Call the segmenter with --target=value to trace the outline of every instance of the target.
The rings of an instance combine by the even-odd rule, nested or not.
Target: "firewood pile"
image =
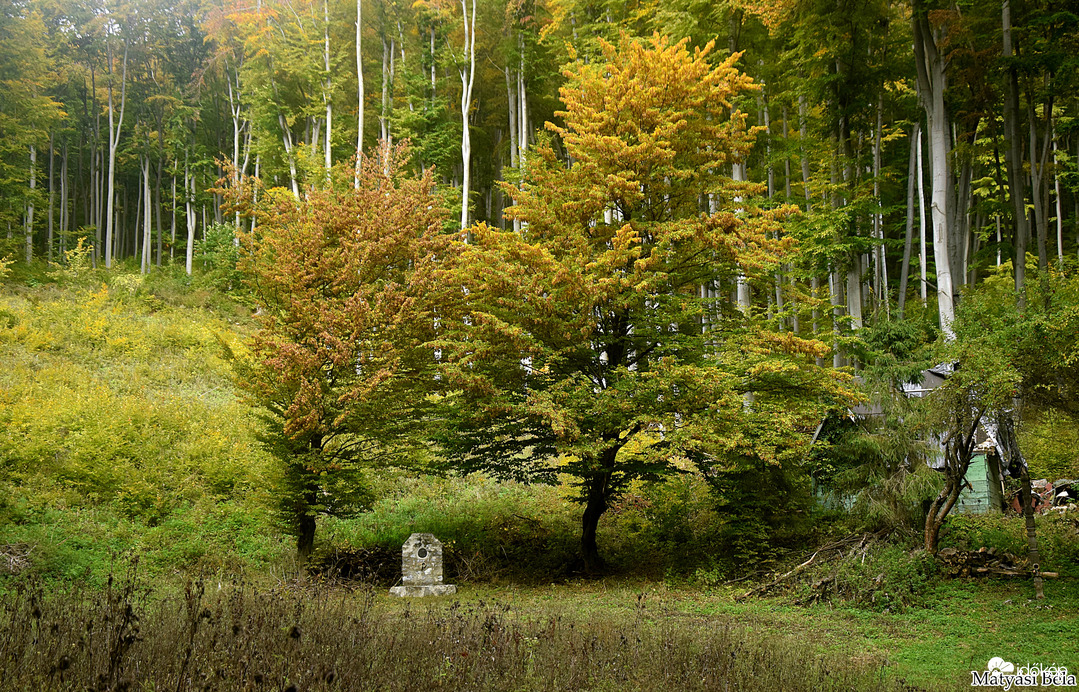
[[[989,576],[1032,576],[1032,570],[1028,560],[1006,552],[1001,552],[994,548],[983,547],[976,551],[969,551],[947,548],[939,551],[936,555],[937,560],[941,563],[945,574],[952,577]],[[1040,572],[1042,577],[1053,577],[1058,576],[1053,572]]]

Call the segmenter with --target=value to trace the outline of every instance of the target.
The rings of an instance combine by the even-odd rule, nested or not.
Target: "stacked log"
[[[947,548],[939,551],[936,555],[937,560],[941,563],[947,576],[958,577],[981,576],[1033,576],[1032,568],[1027,559],[1018,557],[1010,553],[999,551],[995,548],[983,547],[976,551],[969,551]],[[1057,577],[1057,572],[1040,572],[1041,577]]]

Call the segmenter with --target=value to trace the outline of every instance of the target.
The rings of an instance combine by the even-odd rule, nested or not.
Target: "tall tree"
[[[563,161],[549,140],[534,148],[523,186],[510,190],[518,202],[507,213],[527,223],[520,233],[480,225],[471,229],[476,243],[458,248],[440,279],[440,338],[432,343],[442,358],[444,380],[453,393],[444,400],[449,421],[441,440],[459,466],[542,480],[564,472],[575,477],[583,505],[581,553],[588,571],[603,569],[595,534],[600,518],[629,481],[675,473],[681,460],[707,469],[748,462],[782,463],[819,405],[841,389],[806,356],[823,352],[823,343],[763,332],[741,313],[723,312],[721,322],[705,322],[704,315],[724,310],[714,298],[702,298],[699,286],[731,285],[741,269],[765,276],[775,268],[770,220],[748,204],[756,185],[734,182],[724,171],[753,144],[742,118],[730,117],[733,99],[755,87],[735,66],[737,55],[709,64],[711,45],[694,51],[656,36],[646,43],[623,36],[617,46],[601,42],[603,60],[572,65],[562,92],[564,126],[548,124],[567,154]],[[700,206],[711,194],[716,211]]]
[[[954,291],[950,253],[952,214],[954,199],[949,177],[951,142],[951,123],[945,98],[948,82],[948,69],[949,59],[943,47],[947,42],[949,28],[947,21],[939,21],[935,26],[931,24],[929,11],[924,0],[913,0],[914,51],[919,96],[927,116],[932,196],[931,206],[934,258],[937,282],[938,306],[941,328],[948,338],[954,336],[951,325],[955,318]]]
[[[115,196],[116,158],[119,147],[126,105],[127,87],[129,43],[126,36],[123,40],[123,54],[119,69],[119,87],[115,84],[117,69],[114,42],[111,36],[106,38],[108,83],[107,84],[107,98],[109,136],[108,147],[107,203],[104,256],[106,268],[111,268],[113,256],[113,236],[115,228]]]
[[[411,411],[425,402],[422,390],[433,387],[431,352],[420,345],[430,340],[433,323],[421,308],[433,287],[424,283],[433,273],[424,267],[441,254],[443,212],[434,199],[431,175],[419,180],[406,176],[407,150],[384,148],[360,160],[360,186],[356,189],[353,171],[346,171],[327,189],[310,191],[301,201],[281,189],[268,191],[257,208],[251,209],[252,192],[236,186],[228,190],[229,202],[258,217],[255,233],[242,234],[241,263],[261,304],[260,327],[251,344],[251,358],[237,360],[239,383],[266,412],[270,446],[284,469],[279,505],[296,536],[299,556],[306,559],[314,544],[317,515],[348,510],[361,468],[409,454],[408,431],[401,425],[415,419]]]
[[[461,145],[462,167],[462,203],[460,219],[462,230],[468,226],[469,218],[471,167],[471,151],[470,116],[476,68],[476,0],[472,0],[472,10],[471,19],[469,18],[467,0],[461,0],[463,26],[464,30],[464,54],[458,66],[462,85],[461,104],[461,118],[462,126]]]

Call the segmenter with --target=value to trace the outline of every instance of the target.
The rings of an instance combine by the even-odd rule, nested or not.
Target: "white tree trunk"
[[[1056,206],[1057,243],[1058,259],[1058,267],[1063,270],[1064,256],[1064,246],[1062,205],[1060,185],[1060,172],[1061,168],[1059,158],[1058,145],[1054,127],[1052,147],[1053,147],[1054,169],[1054,187]]]
[[[122,65],[120,109],[118,118],[114,117],[113,83],[111,78],[113,73],[113,62],[111,44],[108,49],[108,67],[109,71],[108,100],[109,136],[109,156],[107,186],[107,201],[105,247],[105,263],[107,270],[112,264],[115,198],[115,169],[116,159],[126,103],[126,79],[128,52],[128,46],[125,40],[124,53]]]
[[[140,162],[142,171],[143,185],[143,239],[140,272],[144,274],[148,273],[151,263],[152,229],[151,218],[150,173],[150,158],[147,153]]]
[[[325,119],[324,164],[328,181],[332,165],[331,131],[332,127],[332,85],[330,59],[329,22],[328,0],[324,0],[324,47],[323,51],[324,65],[323,96],[325,107]],[[237,228],[240,225],[237,220]]]
[[[29,181],[30,199],[27,206],[24,229],[25,233],[25,258],[27,265],[32,261],[33,251],[33,233],[35,206],[32,198],[36,188],[37,153],[35,145],[31,144],[29,148],[30,158],[30,172]]]
[[[356,171],[354,179],[355,188],[359,188],[359,168],[363,150],[365,91],[362,62],[362,0],[356,0],[356,11],[357,11],[355,52],[357,73],[357,96],[358,102],[356,158]]]
[[[462,229],[467,228],[469,220],[469,208],[471,147],[469,127],[469,113],[471,105],[475,71],[475,34],[476,0],[472,0],[472,10],[471,23],[468,15],[467,0],[461,0],[463,15],[465,50],[468,57],[468,66],[459,68],[462,84],[461,109],[462,125],[462,138],[461,142],[462,164],[462,202],[460,223]]]
[[[184,179],[185,199],[187,236],[185,269],[188,276],[192,275],[193,251],[195,237],[196,219],[194,208],[195,188],[194,177],[190,172],[189,166],[185,163]]]
[[[748,315],[751,307],[751,291],[746,277],[740,266],[737,278],[736,301],[738,308],[743,314]],[[732,164],[732,180],[739,182],[744,182],[746,178],[746,168],[744,162],[739,161]],[[739,195],[734,198],[735,204],[740,204],[743,200]],[[735,210],[736,214],[740,214],[744,210],[739,208]]]
[[[949,121],[944,96],[947,85],[947,61],[939,52],[937,46],[938,38],[930,28],[927,16],[923,14],[914,16],[915,52],[919,95],[928,117],[929,149],[931,159],[933,244],[938,293],[938,310],[942,332],[947,340],[953,340],[954,296],[950,257],[950,227],[952,192],[949,187],[948,172],[950,145]]]
[[[297,172],[295,159],[292,142],[291,132],[286,120],[282,114],[278,114],[279,124],[282,130],[282,139],[289,166],[291,187],[293,194],[296,199],[300,198],[297,176]]]

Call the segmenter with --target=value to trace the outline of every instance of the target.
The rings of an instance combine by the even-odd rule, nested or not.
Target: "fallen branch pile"
[[[817,565],[836,560],[847,554],[852,556],[860,552],[863,560],[872,542],[879,539],[885,535],[886,531],[876,533],[854,534],[828,544],[819,548],[806,560],[787,572],[775,578],[771,582],[764,584],[736,597],[735,601],[741,601],[751,597],[761,596],[766,594],[782,584],[797,576],[813,565]]]
[[[30,555],[32,551],[31,547],[25,544],[8,544],[0,546],[0,575],[16,575],[27,569],[30,565]]]

